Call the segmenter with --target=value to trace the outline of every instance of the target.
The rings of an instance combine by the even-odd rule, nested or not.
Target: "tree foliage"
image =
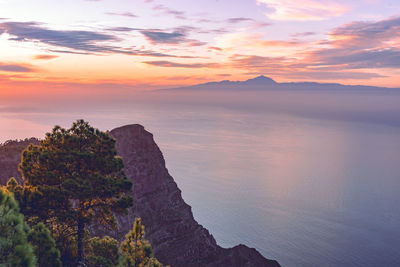
[[[36,266],[36,258],[34,254],[32,246],[28,243],[28,239],[27,237],[30,231],[29,227],[24,220],[24,216],[19,212],[19,208],[17,203],[11,194],[5,190],[0,188],[0,265],[5,266],[16,267],[21,266],[32,267]]]
[[[38,260],[38,267],[61,267],[62,265],[60,255],[60,251],[56,247],[56,243],[52,237],[50,232],[43,223],[39,223],[34,226],[29,234],[28,238],[29,242],[33,245],[35,254]]]
[[[136,218],[134,223],[133,228],[126,236],[125,240],[121,243],[120,250],[121,256],[119,260],[119,267],[161,267],[163,266],[157,259],[152,256],[152,249],[150,243],[144,239],[145,232],[144,227],[141,223],[141,218]]]
[[[69,229],[74,229],[77,243],[78,255],[78,260],[81,264],[84,259],[83,250],[85,227],[92,222],[93,218],[106,225],[115,225],[114,212],[125,212],[132,203],[132,198],[124,194],[131,190],[132,184],[123,173],[123,163],[121,158],[116,155],[115,140],[108,134],[92,127],[86,121],[80,120],[73,124],[69,130],[56,126],[51,133],[47,133],[45,139],[41,141],[39,145],[29,145],[22,153],[22,160],[19,166],[25,184],[23,188],[16,188],[16,194],[24,204],[24,211],[31,216],[32,220],[36,218],[41,221],[51,222],[56,225],[63,224],[68,225]]]
[[[118,251],[119,247],[118,241],[110,237],[107,236],[101,239],[98,237],[94,237],[88,240],[87,244],[86,253],[86,261],[88,267],[112,267],[117,266],[118,262],[119,253]]]

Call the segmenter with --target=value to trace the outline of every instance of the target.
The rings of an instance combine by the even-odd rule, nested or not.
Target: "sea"
[[[277,260],[282,266],[293,267],[348,266],[361,267],[374,266],[395,267],[400,265],[400,92],[345,92],[305,92],[265,93],[255,92],[251,97],[233,96],[223,100],[224,92],[215,96],[205,94],[201,101],[196,97],[186,96],[175,101],[158,99],[153,103],[150,97],[112,105],[105,104],[89,106],[35,109],[31,110],[11,108],[0,111],[0,142],[10,139],[18,139],[32,136],[41,137],[57,123],[66,128],[75,120],[81,118],[88,120],[93,126],[104,130],[127,124],[139,123],[152,133],[165,158],[168,169],[182,191],[183,198],[191,206],[196,220],[208,229],[222,247],[230,247],[240,244],[255,248],[265,257]]]

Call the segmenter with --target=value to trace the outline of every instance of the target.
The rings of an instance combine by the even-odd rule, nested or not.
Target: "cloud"
[[[276,20],[291,20],[295,21],[318,20],[322,20],[327,19],[333,17],[339,16],[349,11],[348,7],[338,4],[331,0],[302,0],[301,3],[297,0],[256,0],[260,4],[265,4],[269,10],[268,10],[266,15],[270,18]]]
[[[119,39],[114,36],[107,34],[99,33],[91,31],[63,30],[51,30],[41,26],[39,23],[33,22],[6,22],[4,23],[0,23],[0,29],[14,37],[9,40],[18,41],[38,41],[49,45],[61,47],[90,52],[110,52],[116,50],[114,47],[97,45],[98,42],[112,41],[116,41]]]
[[[220,35],[225,34],[231,32],[225,28],[221,27],[222,28],[210,29],[209,30],[203,29],[198,29],[196,32],[200,34],[213,34]]]
[[[262,22],[254,22],[254,27],[257,28],[262,28],[267,27],[272,25],[272,23]]]
[[[216,74],[217,76],[222,77],[229,77],[233,75],[231,74],[221,73],[223,74]]]
[[[395,69],[400,67],[400,49],[396,48],[387,48],[381,49],[376,49],[364,50],[356,51],[341,49],[331,49],[315,51],[308,56],[316,61],[318,65],[341,65],[345,68],[350,69],[362,69],[391,68],[395,68]]]
[[[109,28],[107,28],[105,29],[109,31],[122,32],[130,32],[132,31],[139,30],[141,29],[126,27],[113,27]]]
[[[179,27],[181,28],[176,28],[171,32],[164,31],[160,30],[141,30],[140,33],[142,33],[148,41],[154,45],[157,44],[184,44],[188,46],[200,46],[205,45],[208,43],[197,40],[187,38],[188,34],[188,31],[193,30],[193,27]]]
[[[398,42],[391,44],[393,45],[399,46],[400,42],[398,37],[400,33],[400,17],[394,17],[389,19],[373,22],[355,22],[349,23],[335,29],[327,35],[329,36],[328,44],[337,47],[355,47],[356,49],[380,46],[390,46],[391,43],[387,41],[396,40]]]
[[[107,12],[104,14],[114,16],[121,16],[126,17],[135,18],[138,16],[130,12],[117,13],[111,12]]]
[[[315,32],[301,32],[297,33],[290,35],[293,37],[303,37],[312,36],[318,34]]]
[[[147,61],[143,62],[143,63],[154,66],[163,67],[183,68],[215,68],[220,66],[220,64],[216,63],[180,63],[168,61]]]
[[[238,17],[234,18],[229,18],[227,21],[228,23],[235,24],[243,22],[252,21],[253,21],[253,19],[244,17]]]
[[[340,66],[336,66],[322,67],[314,62],[301,61],[295,58],[285,57],[267,57],[251,55],[252,56],[244,55],[232,55],[230,59],[232,67],[245,70],[250,74],[258,73],[257,74],[262,73],[268,75],[278,75],[286,78],[299,79],[326,80],[347,79],[369,79],[383,77],[382,75],[368,71],[356,71]]]
[[[207,50],[211,50],[212,52],[212,50],[217,51],[222,51],[223,49],[218,47],[212,46],[211,46],[207,48],[209,49]]]
[[[241,31],[239,32],[235,32],[222,35],[216,38],[216,46],[225,50],[229,50],[236,51],[241,50],[252,51],[252,53],[271,53],[272,50],[277,50],[281,53],[288,53],[282,49],[283,47],[286,49],[298,49],[302,43],[297,40],[268,40],[264,39],[263,35],[258,33],[250,33]]]
[[[184,56],[167,54],[155,51],[149,50],[129,50],[131,51],[122,52],[127,55],[139,56],[143,56],[160,57],[166,57],[183,58],[194,58],[196,57],[188,56]]]
[[[0,61],[0,71],[11,72],[25,73],[28,72],[34,72],[34,70],[30,65],[24,64],[17,64],[1,63]]]
[[[163,5],[154,5],[152,9],[156,11],[160,11],[164,14],[171,15],[178,19],[182,20],[186,20],[187,18],[184,12],[175,10],[167,7]]]
[[[314,50],[306,54],[306,59],[320,65],[343,65],[346,69],[379,68],[399,68],[400,64],[400,17],[395,17],[390,19],[373,22],[354,22],[347,24],[335,29],[328,34],[328,39],[320,43],[327,47]]]
[[[143,30],[141,31],[140,31],[146,38],[148,40],[152,43],[155,44],[159,43],[176,44],[180,43],[185,42],[186,36],[186,34],[178,32],[171,32],[171,33],[160,31],[147,30]]]
[[[33,57],[33,59],[38,60],[48,60],[53,59],[59,57],[55,55],[37,55]]]
[[[253,70],[258,70],[262,71],[272,69],[283,69],[289,66],[294,64],[292,59],[285,57],[269,57],[253,55],[245,55],[235,54],[230,57],[230,60],[234,68],[240,68],[255,71]]]
[[[387,77],[376,73],[370,72],[348,71],[349,70],[341,71],[331,71],[313,70],[315,71],[310,71],[287,73],[285,75],[286,78],[299,79],[323,80],[329,80],[333,81],[341,79],[360,80],[369,80],[375,78],[380,78]]]
[[[184,56],[167,54],[151,50],[118,47],[116,46],[104,44],[104,42],[112,42],[114,43],[120,39],[113,35],[89,31],[65,30],[54,30],[48,29],[35,22],[7,22],[3,23],[0,23],[0,30],[13,36],[10,40],[23,42],[24,41],[40,42],[52,46],[58,47],[64,49],[52,49],[48,51],[60,53],[85,54],[84,55],[96,53],[113,53],[137,56],[166,57],[185,58],[191,58],[191,56]],[[150,34],[149,38],[153,38],[155,42],[162,42],[163,36],[157,33],[152,36]],[[167,35],[163,37],[170,40],[165,42],[174,43],[172,36]],[[184,39],[179,40],[188,43],[188,45],[196,40]],[[175,37],[179,39],[179,34]]]
[[[85,52],[81,52],[68,50],[56,49],[51,49],[47,50],[50,52],[57,53],[69,54],[84,55],[89,55],[93,53]]]
[[[385,69],[389,74],[388,69],[398,70],[400,67],[400,17],[393,17],[385,20],[370,22],[353,22],[334,29],[327,34],[327,39],[316,42],[314,46],[308,46],[301,50],[295,50],[282,56],[262,56],[256,54],[250,55],[243,53],[230,56],[230,63],[233,68],[245,70],[249,73],[262,73],[283,76],[287,78],[323,80],[348,79],[368,79],[384,77],[380,69]],[[282,44],[277,41],[264,41],[249,37],[244,39],[251,41],[252,44],[258,43],[266,45],[276,44],[279,48]],[[307,36],[314,33],[300,33]]]

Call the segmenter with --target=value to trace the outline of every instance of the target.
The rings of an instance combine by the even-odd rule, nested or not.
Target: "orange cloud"
[[[183,68],[217,68],[221,66],[220,64],[216,63],[182,63],[167,61],[147,61],[143,62],[143,63],[154,66],[163,67]]]
[[[38,60],[48,60],[53,59],[59,57],[55,55],[37,55],[33,57],[33,59]]]

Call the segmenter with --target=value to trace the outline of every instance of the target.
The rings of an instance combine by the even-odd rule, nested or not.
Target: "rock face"
[[[155,256],[163,263],[173,266],[230,266],[281,266],[275,261],[266,259],[257,251],[242,245],[227,249],[218,246],[213,236],[204,228],[195,221],[190,206],[185,203],[181,196],[181,192],[166,168],[164,159],[160,150],[154,141],[152,134],[148,132],[140,125],[129,125],[112,130],[110,134],[115,138],[118,153],[124,160],[126,174],[134,183],[133,193],[134,205],[129,211],[127,215],[122,215],[117,217],[119,229],[112,231],[93,226],[92,230],[101,235],[110,235],[120,239],[131,229],[135,217],[141,217],[146,229],[146,237],[152,245]],[[0,169],[0,177],[10,177],[9,173]],[[13,156],[13,164],[15,171],[19,161]],[[13,175],[20,180],[20,174],[14,172]]]
[[[0,145],[0,185],[6,183],[10,177],[15,177],[21,183],[21,175],[18,170],[18,165],[21,160],[21,151],[30,144],[38,144],[40,140],[33,138],[29,139],[26,139],[22,141],[8,141],[4,144]]]

